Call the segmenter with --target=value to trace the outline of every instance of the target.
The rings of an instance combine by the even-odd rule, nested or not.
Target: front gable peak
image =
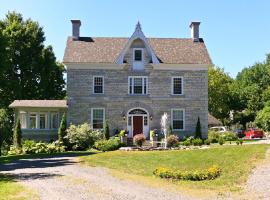
[[[120,53],[117,59],[116,58],[116,63],[118,64],[122,64],[124,63],[124,59],[125,55],[129,49],[130,49],[133,42],[138,39],[142,41],[145,47],[147,52],[150,57],[153,64],[158,64],[160,63],[156,56],[147,39],[142,31],[140,22],[139,21],[136,25],[135,31],[134,31],[132,35],[129,39]]]

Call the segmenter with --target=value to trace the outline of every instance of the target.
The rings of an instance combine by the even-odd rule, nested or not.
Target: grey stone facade
[[[115,129],[121,130],[127,128],[127,118],[122,117],[127,115],[128,110],[139,107],[148,111],[149,115],[149,130],[154,129],[160,129],[160,120],[163,113],[165,112],[171,115],[171,109],[185,109],[185,130],[173,132],[181,137],[186,136],[194,135],[196,126],[197,118],[200,117],[203,135],[203,137],[207,137],[208,117],[208,73],[207,69],[185,70],[159,70],[155,69],[150,65],[146,65],[144,71],[137,72],[126,66],[122,70],[114,69],[73,69],[67,68],[67,82],[68,104],[68,123],[80,124],[86,122],[91,123],[91,108],[105,108],[105,117],[109,124],[112,135]],[[148,95],[132,95],[128,94],[128,76],[148,76]],[[174,76],[183,76],[183,86],[184,94],[180,96],[171,95],[171,78]],[[104,94],[93,94],[93,76],[104,76]]]

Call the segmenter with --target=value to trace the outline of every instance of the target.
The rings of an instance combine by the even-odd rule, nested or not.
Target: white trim
[[[172,76],[171,79],[171,95],[176,96],[180,96],[184,95],[184,80],[183,76]],[[174,94],[174,79],[177,78],[181,78],[181,94]]]
[[[171,111],[171,123],[172,131],[184,131],[185,129],[185,109],[176,108],[172,108]],[[183,111],[183,129],[173,129],[173,111]]]
[[[128,76],[128,94],[131,95],[136,95],[134,96],[138,95],[140,96],[143,95],[148,95],[148,76]],[[134,91],[134,78],[142,78],[142,93],[140,94],[135,94]],[[132,80],[132,85],[131,94],[130,92],[130,77]],[[146,84],[146,91],[145,90],[144,85]],[[146,83],[145,82],[145,77],[146,79]]]
[[[120,64],[112,63],[64,63],[67,69],[67,70],[76,69],[102,69],[115,70],[119,70],[124,69],[125,66],[129,66],[128,65],[127,63]],[[165,64],[167,63],[154,64],[150,63],[146,65],[148,65],[152,66],[154,70],[183,70],[187,71],[189,70],[196,71],[207,70],[213,65],[205,64]]]
[[[104,94],[104,76],[100,76],[96,75],[94,76],[93,76],[92,91],[93,94]],[[102,93],[95,93],[94,89],[95,85],[95,78],[102,78]]]
[[[91,108],[91,125],[92,129],[96,130],[100,130],[98,129],[94,129],[93,126],[93,110],[103,110],[103,128],[101,129],[104,129],[105,125],[105,108],[101,107],[93,107],[95,108]]]

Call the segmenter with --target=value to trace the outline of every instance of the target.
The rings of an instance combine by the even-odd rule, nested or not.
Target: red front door
[[[135,134],[139,134],[143,133],[143,117],[141,116],[133,116],[133,136],[137,135]]]

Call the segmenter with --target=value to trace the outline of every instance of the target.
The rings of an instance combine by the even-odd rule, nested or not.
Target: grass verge
[[[34,191],[31,191],[15,181],[12,176],[3,174],[0,174],[0,200],[33,200],[38,199],[37,196]]]
[[[116,151],[112,152],[100,153],[94,155],[82,157],[82,162],[91,166],[100,166],[105,167],[127,174],[137,175],[151,179],[154,181],[158,180],[151,174],[155,168],[160,166],[165,167],[169,167],[175,169],[188,170],[205,169],[213,165],[217,165],[222,169],[222,173],[220,177],[214,180],[200,181],[181,181],[169,182],[181,188],[201,190],[209,190],[217,192],[232,191],[239,191],[247,180],[249,174],[256,164],[265,157],[265,153],[269,145],[244,145],[242,146],[221,146],[203,150],[188,150],[166,151],[130,152]]]

